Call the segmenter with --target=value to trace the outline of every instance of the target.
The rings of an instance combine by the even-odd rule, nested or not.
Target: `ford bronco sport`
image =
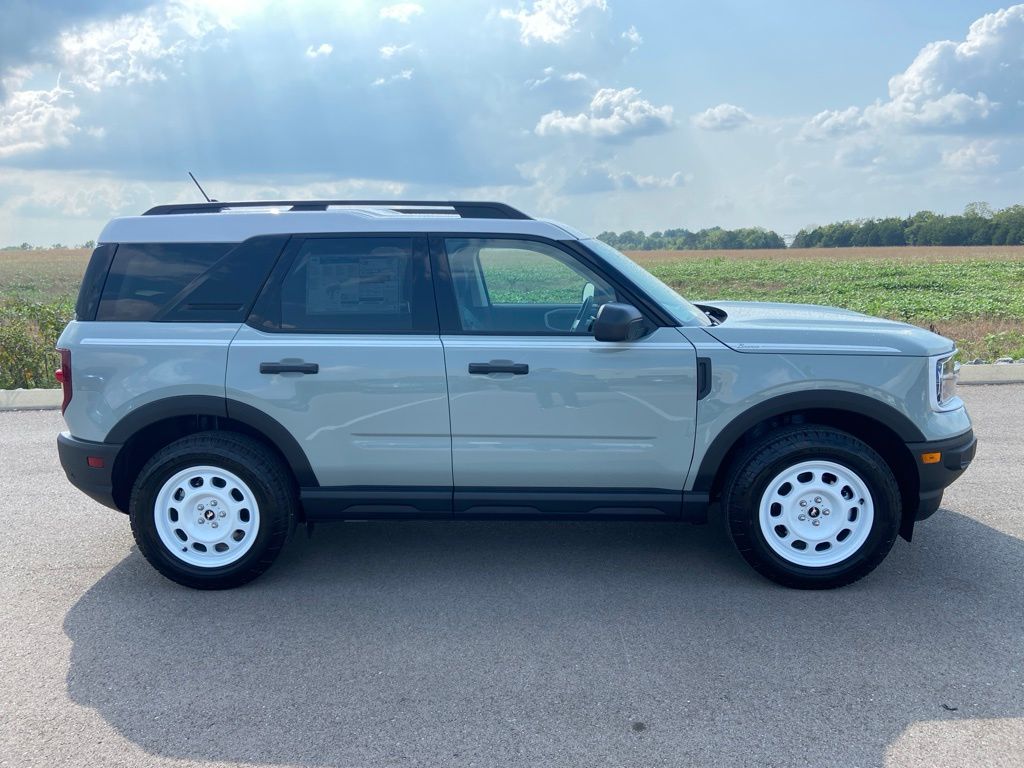
[[[741,555],[761,574],[790,587],[821,588],[846,585],[876,568],[900,534],[909,541],[915,524],[937,510],[945,487],[960,475],[974,456],[975,442],[967,412],[955,392],[954,346],[949,340],[916,327],[822,306],[714,301],[691,303],[608,245],[553,221],[536,220],[504,204],[459,202],[289,201],[169,205],[108,223],[88,264],[72,321],[59,339],[65,430],[58,438],[59,456],[69,480],[97,501],[128,514],[139,549],[161,574],[193,588],[227,588],[247,582],[269,568],[297,523],[349,519],[564,519],[704,522],[718,508]]]

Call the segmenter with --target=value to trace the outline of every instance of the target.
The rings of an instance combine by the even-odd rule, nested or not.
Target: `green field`
[[[834,305],[932,328],[956,340],[964,358],[1024,357],[1024,247],[963,247],[804,249],[797,251],[643,251],[629,255],[688,298],[785,301]],[[81,250],[49,250],[41,251],[0,251],[0,388],[56,386],[52,373],[58,362],[53,347],[61,328],[73,314],[73,299],[89,253]],[[495,301],[522,300],[527,285],[536,286],[537,278],[525,281],[505,264],[494,264],[489,272],[491,294]],[[535,301],[575,301],[579,294],[579,278],[557,267],[545,278],[543,295],[529,295]],[[532,273],[551,267],[537,263],[528,266]]]

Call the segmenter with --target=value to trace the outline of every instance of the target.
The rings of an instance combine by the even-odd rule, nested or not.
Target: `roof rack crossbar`
[[[531,219],[528,215],[504,203],[488,202],[442,201],[324,200],[280,200],[276,201],[225,201],[162,205],[151,208],[142,214],[147,216],[181,214],[218,213],[230,208],[288,208],[292,211],[323,211],[330,207],[336,206],[385,208],[402,214],[450,214],[447,209],[463,218],[518,219]]]

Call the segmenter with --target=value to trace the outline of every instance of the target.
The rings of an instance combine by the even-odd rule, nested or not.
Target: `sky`
[[[199,200],[186,172],[192,170],[216,199],[378,198],[499,200],[596,234],[605,230],[762,226],[790,235],[807,226],[845,219],[907,214],[924,209],[953,214],[974,200],[1001,208],[1024,200],[1024,5],[906,0],[714,0],[538,0],[378,2],[351,0],[174,0],[154,3],[131,0],[0,0],[0,244],[76,244],[95,238],[107,220],[158,204]]]

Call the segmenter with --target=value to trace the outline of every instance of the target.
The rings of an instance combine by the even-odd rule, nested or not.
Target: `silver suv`
[[[359,519],[564,519],[704,522],[718,508],[740,553],[758,572],[788,587],[821,588],[845,585],[869,573],[887,555],[898,534],[910,540],[915,523],[938,509],[944,488],[964,471],[976,451],[969,416],[957,395],[952,342],[915,327],[821,306],[717,301],[691,303],[611,247],[559,223],[532,218],[504,204],[455,202],[285,201],[162,206],[106,225],[86,271],[73,320],[60,337],[66,430],[57,438],[61,462],[70,481],[99,502],[128,514],[139,549],[163,575],[194,588],[226,588],[248,582],[271,565],[297,523]]]

